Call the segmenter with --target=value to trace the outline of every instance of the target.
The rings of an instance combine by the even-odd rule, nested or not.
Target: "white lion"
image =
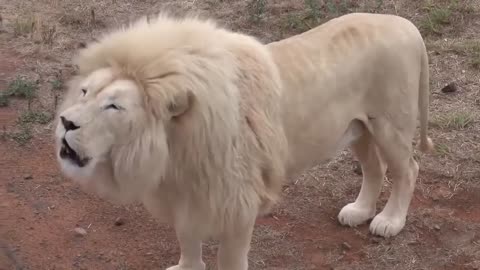
[[[420,115],[420,148],[428,151],[433,145],[427,133],[429,87],[428,60],[423,40],[415,26],[405,19],[390,15],[352,14],[337,18],[305,33],[277,42],[264,45],[252,37],[222,29],[212,22],[194,17],[176,19],[162,15],[152,21],[142,20],[125,28],[108,34],[81,51],[74,61],[79,67],[78,75],[71,80],[68,91],[58,111],[56,134],[57,156],[63,173],[86,189],[110,200],[122,203],[141,201],[155,217],[174,226],[181,250],[180,263],[169,270],[204,270],[201,242],[210,236],[219,239],[218,268],[224,270],[244,270],[248,268],[247,257],[256,216],[267,212],[278,199],[284,179],[296,176],[305,169],[335,155],[337,151],[349,145],[362,165],[364,179],[358,198],[343,208],[339,215],[340,223],[354,226],[373,218],[387,164],[393,175],[394,181],[392,193],[383,211],[375,216],[370,225],[370,232],[387,237],[395,235],[403,228],[419,168],[412,156],[412,141],[416,128],[417,115]]]

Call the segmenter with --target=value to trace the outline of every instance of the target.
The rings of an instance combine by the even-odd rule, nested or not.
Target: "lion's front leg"
[[[253,224],[248,226],[241,230],[236,230],[235,233],[231,233],[223,235],[220,241],[220,244],[217,256],[217,264],[219,270],[248,270],[248,254],[250,249],[250,245],[253,229]]]
[[[205,264],[202,259],[202,240],[194,236],[191,231],[180,230],[176,228],[177,239],[179,243],[181,252],[179,263],[178,265],[167,268],[167,270],[205,270]]]

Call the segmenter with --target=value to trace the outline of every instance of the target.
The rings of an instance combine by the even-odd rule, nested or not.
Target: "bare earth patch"
[[[293,179],[284,187],[283,200],[270,216],[258,219],[250,255],[250,269],[480,269],[480,36],[480,3],[475,0],[454,1],[392,0],[339,1],[331,0],[258,0],[238,1],[204,0],[160,1],[106,0],[96,1],[64,0],[12,1],[0,0],[0,106],[0,138],[0,269],[122,269],[162,269],[176,263],[179,253],[174,233],[170,227],[159,224],[140,206],[117,207],[84,193],[60,175],[53,152],[51,116],[63,92],[63,83],[75,68],[70,65],[72,52],[108,29],[147,14],[154,14],[165,9],[177,14],[193,12],[212,17],[232,29],[254,35],[265,42],[276,40],[304,31],[329,19],[349,12],[360,11],[397,14],[412,20],[421,29],[429,49],[431,78],[431,132],[438,149],[431,155],[419,155],[420,173],[405,229],[396,237],[389,239],[375,237],[368,233],[368,225],[350,228],[340,226],[336,218],[342,206],[354,200],[360,188],[361,176],[355,173],[356,162],[347,150],[329,163],[317,166],[298,179]],[[208,269],[214,269],[216,242],[208,242],[204,248]],[[390,182],[388,178],[378,208],[383,207],[389,192]],[[453,82],[456,87],[442,91],[445,86]],[[28,92],[31,85],[32,96],[20,94]]]

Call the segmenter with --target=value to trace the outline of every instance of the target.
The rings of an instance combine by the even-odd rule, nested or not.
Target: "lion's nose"
[[[75,130],[79,128],[80,127],[76,125],[71,121],[67,120],[64,116],[60,116],[61,121],[63,125],[66,130],[66,131]]]

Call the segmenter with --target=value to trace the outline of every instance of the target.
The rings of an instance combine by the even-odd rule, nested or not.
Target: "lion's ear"
[[[174,96],[172,100],[168,106],[168,110],[171,118],[177,118],[185,114],[192,107],[194,100],[194,96],[192,92],[191,91],[187,91],[185,92],[179,93]]]

